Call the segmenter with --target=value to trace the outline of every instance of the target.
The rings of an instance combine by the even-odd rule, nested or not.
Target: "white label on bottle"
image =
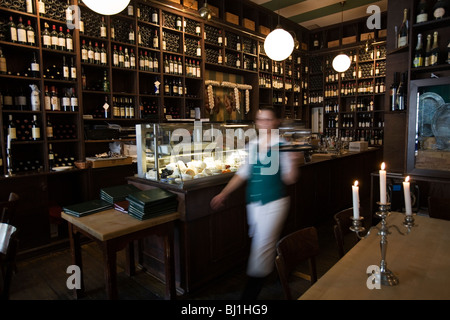
[[[63,97],[62,100],[62,106],[65,107],[70,106],[70,98],[68,97]]]
[[[101,37],[106,38],[106,27],[104,26],[100,28],[100,33]]]
[[[72,51],[73,49],[73,40],[70,38],[66,38],[66,46],[67,50]]]
[[[50,153],[49,156],[49,160],[54,160],[54,154]],[[47,136],[49,137],[53,137],[53,135],[51,136]]]
[[[196,53],[197,56],[201,56],[201,49],[202,48],[198,47]]]
[[[64,48],[65,48],[66,42],[64,37],[59,37],[58,40],[58,46]]]
[[[34,71],[38,72],[39,70],[39,64],[37,63],[31,63],[31,70]]]
[[[19,29],[17,30],[18,40],[20,42],[27,42],[27,38],[26,31],[25,29]]]
[[[51,106],[53,111],[58,111],[60,110],[58,102],[58,98],[55,96],[53,97],[51,97]]]
[[[51,39],[49,35],[45,35],[44,34],[43,39],[44,46],[51,46]]]
[[[40,128],[32,128],[32,135],[33,139],[40,139]]]
[[[35,44],[35,35],[34,31],[29,31],[31,30],[27,31],[27,40],[29,44]]]
[[[26,12],[29,13],[33,13],[33,7],[32,2],[34,1],[30,0],[27,0],[26,3]]]
[[[17,41],[17,29],[15,28],[11,28],[9,29],[10,31],[11,37],[11,41]]]
[[[68,78],[69,76],[69,68],[66,66],[64,66],[63,69],[63,76],[64,78]]]
[[[76,79],[77,77],[76,73],[76,69],[75,67],[71,67],[71,77],[72,79]]]
[[[101,52],[95,52],[94,55],[94,60],[96,61],[100,61],[101,60],[100,53]]]
[[[40,100],[39,93],[37,91],[33,91],[31,95],[31,107],[32,111],[40,111]]]
[[[417,15],[417,23],[419,23],[426,22],[428,19],[428,15],[427,13],[424,13]]]
[[[88,59],[94,59],[94,51],[90,50],[88,52]]]
[[[70,102],[72,107],[78,107],[78,101],[77,97],[71,97]]]
[[[82,60],[88,60],[88,54],[86,49],[82,49]]]
[[[443,8],[437,8],[434,12],[434,17],[437,19],[442,18],[445,14],[445,9]]]
[[[39,1],[39,12],[43,14],[47,13],[46,12],[45,7],[45,3],[43,1]]]
[[[107,56],[105,52],[102,52],[101,55],[101,63],[103,64],[107,64]]]
[[[8,135],[9,135],[11,140],[16,139],[17,139],[16,128],[8,128]]]
[[[51,44],[55,46],[59,45],[58,44],[58,37],[56,36],[51,36]]]
[[[51,105],[51,100],[50,96],[45,96],[44,99],[44,106],[45,110],[52,110]]]
[[[134,41],[135,39],[134,32],[130,32],[129,35],[129,41]]]
[[[130,57],[130,64],[131,68],[134,68],[136,64],[135,63],[135,57]]]

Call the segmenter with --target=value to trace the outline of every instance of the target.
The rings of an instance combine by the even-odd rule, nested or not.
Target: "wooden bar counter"
[[[222,190],[233,174],[226,174],[190,181],[182,187],[136,177],[129,177],[127,181],[141,189],[162,188],[178,194],[180,219],[179,229],[175,233],[176,278],[179,291],[189,292],[198,288],[235,267],[246,263],[250,243],[247,233],[247,226],[245,202],[245,188],[238,189],[227,201],[224,208],[214,212],[210,207],[210,200]],[[285,234],[306,226],[316,225],[332,217],[334,213],[352,205],[351,186],[354,180],[359,180],[362,187],[361,199],[369,199],[370,183],[370,174],[379,168],[382,153],[380,149],[372,149],[366,152],[352,153],[335,157],[322,157],[300,167],[300,180],[294,185],[289,187],[292,203],[284,232]],[[158,239],[149,238],[142,241],[141,262],[152,274],[163,280],[162,242],[158,244]]]

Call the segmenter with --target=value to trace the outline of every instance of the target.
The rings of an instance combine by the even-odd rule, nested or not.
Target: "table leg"
[[[69,239],[71,248],[72,264],[78,266],[80,269],[81,274],[80,277],[80,289],[74,289],[74,297],[77,299],[81,298],[85,296],[85,291],[83,275],[82,260],[81,248],[80,239],[80,233],[76,232],[76,228],[70,223],[68,223]]]
[[[176,288],[175,269],[174,246],[174,233],[173,231],[174,227],[173,223],[166,223],[165,225],[166,231],[164,237],[165,259],[165,279],[166,283],[165,290],[166,290],[165,294],[165,298],[172,300],[176,299]]]
[[[128,276],[134,276],[135,274],[135,261],[134,246],[134,242],[132,241],[131,240],[129,244],[126,248],[125,252],[126,254],[125,271]]]
[[[106,291],[108,299],[112,300],[116,300],[118,298],[117,285],[117,271],[116,267],[117,263],[116,258],[116,252],[112,245],[107,241],[102,243],[103,254],[104,256],[104,267]]]

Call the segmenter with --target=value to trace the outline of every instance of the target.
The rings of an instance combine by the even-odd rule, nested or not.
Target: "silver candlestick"
[[[355,232],[359,239],[363,239],[367,238],[373,229],[378,229],[378,235],[381,235],[380,246],[381,251],[380,274],[381,285],[392,286],[397,285],[399,282],[398,278],[387,268],[386,257],[387,246],[388,242],[387,239],[387,235],[391,233],[389,229],[393,227],[402,235],[406,235],[395,225],[387,226],[386,219],[390,214],[390,203],[383,204],[379,202],[376,203],[379,205],[379,211],[375,213],[381,219],[381,227],[374,226],[364,235],[360,235],[366,230],[362,225],[362,217],[356,219],[352,217],[353,223],[349,230]],[[405,215],[405,218],[403,224],[407,229],[407,234],[411,233],[411,228],[415,226],[414,219],[412,215]]]

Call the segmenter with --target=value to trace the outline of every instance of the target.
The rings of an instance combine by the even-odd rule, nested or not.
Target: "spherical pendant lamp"
[[[335,71],[339,72],[343,72],[347,71],[351,64],[351,61],[347,54],[338,54],[333,60],[332,65]]]
[[[83,3],[92,10],[100,14],[105,15],[112,15],[117,14],[121,12],[127,7],[130,2],[130,0],[83,0]]]
[[[351,61],[347,54],[341,53],[340,52],[333,60],[332,65],[335,71],[339,72],[343,72],[347,71],[351,64]],[[345,2],[345,1],[340,2],[342,8],[341,19],[341,23],[343,23],[343,9]]]
[[[270,58],[275,61],[282,61],[290,56],[294,48],[294,40],[291,34],[285,30],[280,27],[282,26],[277,26],[277,28],[267,35],[264,44],[264,48],[265,52],[268,56]]]

